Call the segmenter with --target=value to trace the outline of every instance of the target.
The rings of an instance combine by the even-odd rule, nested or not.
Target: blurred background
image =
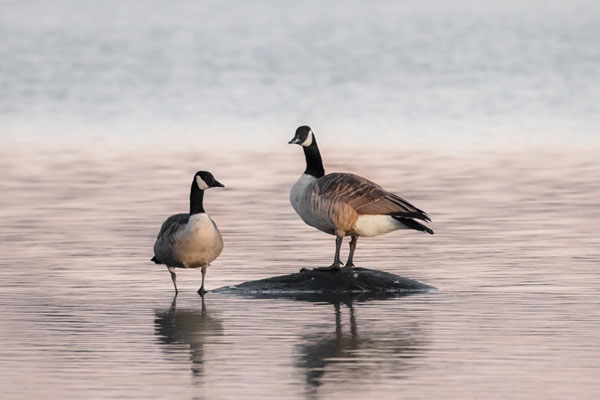
[[[532,0],[485,2],[471,0],[443,1],[278,1],[272,0],[234,1],[36,0],[23,1],[1,0],[0,21],[0,138],[12,142],[115,143],[119,145],[203,143],[243,142],[243,147],[268,144],[281,145],[299,124],[310,124],[323,141],[359,143],[374,142],[388,146],[485,146],[598,146],[600,115],[600,3],[593,0],[554,1]]]

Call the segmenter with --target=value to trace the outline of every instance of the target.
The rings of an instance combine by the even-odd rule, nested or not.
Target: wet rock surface
[[[418,281],[382,271],[364,268],[345,269],[337,271],[323,271],[303,269],[297,273],[241,283],[237,285],[228,286],[212,290],[212,292],[238,294],[298,295],[315,293],[326,294],[404,294],[419,293],[436,290],[436,288]]]

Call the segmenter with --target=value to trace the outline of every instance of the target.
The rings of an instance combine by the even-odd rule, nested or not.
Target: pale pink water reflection
[[[323,146],[326,170],[357,172],[400,194],[432,215],[435,236],[406,231],[360,241],[356,256],[356,264],[396,273],[439,287],[439,292],[401,298],[347,303],[239,298],[208,293],[204,302],[195,294],[201,275],[188,270],[179,274],[180,297],[174,303],[168,271],[150,262],[153,241],[162,220],[171,213],[186,211],[190,178],[197,169],[209,169],[227,188],[208,192],[204,204],[225,237],[225,249],[207,273],[207,289],[329,263],[333,250],[333,239],[303,224],[288,204],[288,190],[304,168],[301,152],[282,143],[282,147],[255,153],[239,149],[216,154],[194,148],[186,151],[134,150],[104,151],[0,149],[0,264],[0,344],[1,390],[9,398],[289,398],[440,398],[453,399],[476,398],[598,398],[600,368],[600,262],[598,152],[561,152],[539,151],[473,153],[349,151]]]

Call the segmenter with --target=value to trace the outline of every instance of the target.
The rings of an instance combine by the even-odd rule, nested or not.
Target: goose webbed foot
[[[314,268],[314,270],[319,271],[338,271],[342,268],[340,267],[344,264],[340,261],[336,261],[338,262],[335,262],[331,265],[327,267],[318,267]]]
[[[196,292],[202,297],[204,297],[204,296],[206,292],[206,291],[203,286]]]
[[[353,262],[348,262],[350,263],[346,263],[346,265],[340,269],[346,270],[349,270],[354,268],[355,266]]]

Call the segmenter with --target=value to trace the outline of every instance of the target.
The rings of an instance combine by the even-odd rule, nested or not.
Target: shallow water
[[[190,180],[197,169],[209,168],[227,189],[208,191],[205,205],[225,236],[225,249],[206,274],[208,289],[330,263],[334,248],[333,239],[302,224],[288,203],[288,190],[303,169],[302,154],[293,146],[257,153],[241,151],[216,155],[194,149],[180,153],[160,151],[0,150],[0,264],[0,388],[5,398],[275,398],[279,399],[406,398],[517,398],[522,399],[597,398],[600,391],[600,279],[600,238],[596,230],[600,221],[597,152],[531,152],[449,154],[438,152],[365,152],[361,155],[324,147],[326,169],[360,173],[397,192],[431,214],[435,236],[406,231],[358,241],[356,264],[403,275],[438,287],[440,291],[399,298],[349,301],[302,301],[291,299],[243,298],[209,292],[203,302],[195,292],[201,282],[199,271],[182,271],[177,278],[181,293],[175,302],[167,269],[151,263],[153,240],[165,216],[186,210]]]

